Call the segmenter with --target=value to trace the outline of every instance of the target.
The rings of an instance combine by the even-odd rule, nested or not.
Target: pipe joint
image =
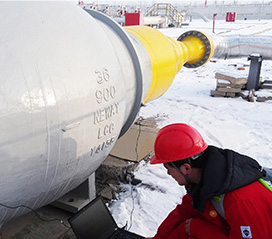
[[[204,65],[212,56],[214,51],[214,47],[213,42],[208,36],[201,32],[197,31],[189,31],[184,33],[176,40],[186,43],[191,46],[192,50],[190,51],[195,53],[194,56],[199,56],[193,60],[189,59],[184,65],[185,67],[190,68],[195,68]]]

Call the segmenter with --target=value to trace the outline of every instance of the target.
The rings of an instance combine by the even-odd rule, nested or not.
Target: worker
[[[183,198],[181,203],[169,214],[159,227],[156,234],[152,239],[238,239],[242,238],[267,239],[272,239],[272,193],[265,185],[264,181],[259,179],[265,176],[266,172],[259,164],[256,160],[228,149],[223,149],[212,146],[208,146],[196,129],[186,124],[178,123],[168,125],[160,130],[156,138],[154,151],[155,155],[151,160],[151,164],[157,164],[162,163],[167,170],[167,173],[175,179],[180,186],[185,185],[187,193]]]

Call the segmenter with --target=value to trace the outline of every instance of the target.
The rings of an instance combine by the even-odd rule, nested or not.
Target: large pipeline
[[[86,11],[69,2],[0,2],[0,9],[0,92],[0,133],[0,182],[1,188],[0,203],[13,207],[24,205],[35,209],[54,201],[82,183],[100,166],[113,147],[117,139],[125,133],[132,125],[140,108],[141,103],[147,103],[161,96],[170,86],[176,74],[184,64],[187,67],[197,67],[206,63],[212,56],[222,58],[245,55],[264,49],[261,54],[265,58],[271,59],[271,49],[270,44],[249,50],[244,48],[239,48],[236,40],[232,38],[219,39],[197,31],[190,31],[183,34],[176,41],[149,27],[130,27],[122,28],[115,22],[101,13],[90,10]],[[0,205],[0,224],[29,211],[25,208],[9,209]]]
[[[212,58],[222,59],[239,58],[244,57],[248,57],[250,54],[257,53],[261,55],[263,59],[272,60],[272,36],[256,35],[230,35],[222,36],[211,34],[207,39],[212,42],[209,44],[214,46],[214,50]],[[199,32],[194,30],[186,32],[179,37],[177,41],[181,41],[191,36],[195,36],[199,34]]]
[[[256,35],[251,35],[247,36],[239,35],[230,35],[228,36],[213,36],[213,41],[215,45],[215,49],[214,51],[213,58],[221,58],[225,59],[229,58],[233,58],[248,57],[250,54],[257,53],[261,55],[263,59],[272,60],[272,36]]]
[[[70,2],[0,2],[0,9],[0,92],[0,133],[0,203],[13,207],[23,205],[36,209],[57,199],[82,183],[99,167],[111,150],[117,139],[127,131],[133,123],[139,110],[141,103],[146,103],[159,97],[168,89],[177,73],[184,64],[196,67],[208,61],[213,51],[213,46],[204,34],[200,33],[187,37],[180,42],[166,37],[157,30],[147,27],[131,27],[123,29],[115,22],[101,13],[90,10],[86,11]],[[13,209],[0,206],[0,224],[29,211],[23,207]]]

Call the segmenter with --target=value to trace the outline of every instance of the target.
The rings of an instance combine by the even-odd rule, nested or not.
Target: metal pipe
[[[80,184],[86,179],[98,168],[109,153],[120,134],[124,134],[134,121],[144,97],[148,90],[151,79],[150,63],[148,55],[141,44],[136,42],[137,52],[128,35],[113,21],[98,12],[91,12],[92,16],[73,3],[65,2],[0,2],[0,9],[0,76],[1,84],[0,105],[1,109],[0,124],[0,182],[1,188],[0,203],[11,206],[25,205],[35,209],[52,202]],[[29,211],[24,208],[10,209],[0,206],[0,224]]]
[[[205,45],[205,53],[200,61],[197,62],[197,64],[190,64],[193,62],[188,62],[183,66],[190,67],[197,67],[207,62],[204,58],[210,59],[210,54],[212,54],[212,58],[221,58],[225,59],[230,58],[239,58],[244,56],[247,57],[252,54],[257,53],[261,55],[263,59],[272,59],[272,36],[245,36],[239,35],[219,36],[214,34],[208,35],[205,33],[193,30],[184,33],[177,39],[185,43],[189,38],[194,38],[194,42],[198,47],[202,44],[197,42],[196,37]],[[193,50],[189,52],[194,52]]]
[[[167,21],[167,17],[165,16],[144,16],[144,25],[157,25],[162,24],[166,25]]]
[[[146,49],[150,58],[152,70],[152,81],[148,92],[144,99],[144,102],[148,102],[157,98],[164,94],[170,86],[176,74],[181,68],[183,65],[188,66],[197,67],[206,63],[211,57],[213,53],[213,45],[211,40],[205,34],[195,31],[189,35],[183,34],[184,37],[180,37],[177,42],[152,28],[143,26],[138,26],[136,27],[126,27],[125,29],[139,39]]]
[[[189,54],[193,54],[194,58],[192,58],[184,64],[185,67],[192,68],[198,67],[208,62],[210,58],[214,55],[214,48],[215,48],[213,39],[208,35],[202,32],[201,32],[193,30],[183,33],[177,40],[182,42],[183,44],[185,43],[189,48],[190,49]]]
[[[25,205],[35,209],[54,201],[82,183],[100,166],[111,150],[118,137],[126,132],[134,122],[142,102],[148,102],[161,96],[168,88],[183,64],[190,64],[196,66],[207,61],[212,54],[211,48],[208,55],[206,44],[195,37],[188,38],[181,42],[174,41],[152,28],[140,27],[122,29],[118,24],[105,15],[91,10],[85,11],[71,2],[0,2],[0,82],[0,184],[1,188],[0,203],[12,206]],[[27,212],[24,208],[10,209],[0,206],[0,225],[12,218]]]
[[[235,35],[223,36],[217,36],[213,35],[212,37],[215,45],[215,48],[213,58],[223,58],[225,59],[230,58],[247,57],[251,54],[255,53],[259,53],[264,59],[272,59],[272,36],[265,36],[261,35],[261,36],[256,35],[252,36]]]

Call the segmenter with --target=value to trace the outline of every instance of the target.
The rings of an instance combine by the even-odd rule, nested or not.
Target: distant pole
[[[215,21],[217,14],[215,14],[217,13],[213,14],[213,28],[212,32],[215,33]]]

